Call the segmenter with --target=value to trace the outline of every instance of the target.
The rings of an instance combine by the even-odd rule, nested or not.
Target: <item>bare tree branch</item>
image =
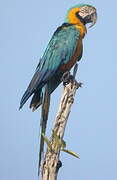
[[[42,174],[42,180],[57,180],[57,176],[59,168],[63,165],[59,159],[60,151],[65,147],[65,143],[63,140],[65,129],[67,122],[71,109],[71,107],[74,101],[74,97],[78,88],[81,87],[81,83],[77,83],[73,76],[76,76],[77,66],[75,66],[74,71],[72,78],[67,85],[64,86],[64,89],[61,98],[57,114],[55,121],[54,127],[52,131],[51,140],[49,141],[46,137],[45,140],[47,144],[47,151],[45,155],[44,162],[43,161],[41,176]]]

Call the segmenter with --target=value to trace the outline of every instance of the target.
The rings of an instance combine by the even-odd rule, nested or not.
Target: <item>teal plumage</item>
[[[21,100],[20,107],[21,109],[29,97],[33,94],[34,94],[33,100],[32,101],[30,107],[34,106],[34,108],[37,108],[40,103],[42,95],[42,89],[46,83],[47,84],[49,85],[49,94],[51,94],[54,90],[59,85],[61,81],[61,77],[64,72],[61,72],[60,69],[61,66],[68,63],[75,51],[77,44],[77,43],[79,36],[79,32],[75,27],[75,26],[71,24],[66,23],[64,24],[56,30],[46,49],[44,54],[39,63],[36,69],[36,71],[28,87]],[[38,96],[38,101],[35,105],[35,96]],[[58,80],[55,82],[56,78]],[[54,82],[55,84],[52,83]],[[37,101],[37,97],[36,100]]]
[[[45,134],[48,116],[50,100],[50,95],[57,87],[61,82],[61,78],[64,72],[61,71],[60,68],[61,67],[69,61],[74,53],[76,48],[80,32],[71,24],[63,24],[62,26],[57,29],[49,43],[45,52],[38,65],[36,69],[36,71],[28,87],[21,100],[20,107],[21,108],[27,100],[32,94],[34,94],[32,100],[30,104],[30,108],[33,108],[33,111],[39,107],[42,103],[41,123],[41,131],[40,144],[39,159],[39,163],[38,174],[39,176],[39,171],[41,164],[42,155],[44,148],[44,140],[42,134],[42,133]],[[45,96],[46,92],[47,92],[48,92],[48,96]],[[45,92],[45,86],[47,89],[47,91]]]
[[[43,150],[44,150],[44,139],[42,134],[44,134],[45,135],[48,116],[50,103],[50,96],[52,92],[56,89],[61,82],[61,79],[63,75],[66,71],[70,71],[74,64],[81,59],[83,50],[82,44],[82,40],[84,36],[87,31],[85,25],[88,23],[92,23],[91,28],[96,22],[97,16],[96,9],[92,6],[85,4],[80,4],[78,5],[73,7],[68,11],[66,19],[66,23],[59,27],[57,29],[53,35],[37,67],[34,75],[30,83],[21,100],[20,105],[20,109],[21,109],[28,99],[29,97],[33,95],[30,105],[30,107],[33,111],[37,109],[41,104],[42,106],[41,119],[41,124],[40,122],[41,128],[40,146],[39,159],[39,168],[40,168]]]

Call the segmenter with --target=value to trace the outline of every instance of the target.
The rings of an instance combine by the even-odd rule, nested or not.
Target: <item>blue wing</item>
[[[74,53],[75,49],[76,49],[77,43],[79,36],[79,31],[72,25],[66,25],[64,24],[60,27],[59,27],[53,35],[52,38],[49,43],[42,58],[41,59],[36,69],[36,71],[28,87],[21,100],[20,104],[20,108],[21,108],[32,94],[35,93],[41,89],[55,74],[59,68],[62,64],[67,64],[67,63],[71,58]]]

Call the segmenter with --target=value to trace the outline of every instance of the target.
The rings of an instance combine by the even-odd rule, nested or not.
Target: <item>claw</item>
[[[66,71],[63,75],[61,79],[62,82],[63,80],[63,85],[66,85],[69,81],[70,76],[70,72],[68,71]]]

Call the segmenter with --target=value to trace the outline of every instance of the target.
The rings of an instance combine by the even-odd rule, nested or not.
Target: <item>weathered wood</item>
[[[66,125],[71,109],[71,107],[74,101],[74,97],[77,89],[80,87],[81,87],[81,83],[77,83],[76,80],[71,80],[68,84],[64,86],[64,88],[60,102],[54,126],[53,131],[61,140],[61,142],[62,142],[65,130]],[[49,147],[47,148],[47,152],[46,152],[42,168],[41,176],[42,174],[42,180],[57,180],[57,176],[59,168],[62,166],[61,160],[60,162],[59,157],[61,149],[61,143],[59,146],[59,144],[53,134],[53,133],[52,134]]]

